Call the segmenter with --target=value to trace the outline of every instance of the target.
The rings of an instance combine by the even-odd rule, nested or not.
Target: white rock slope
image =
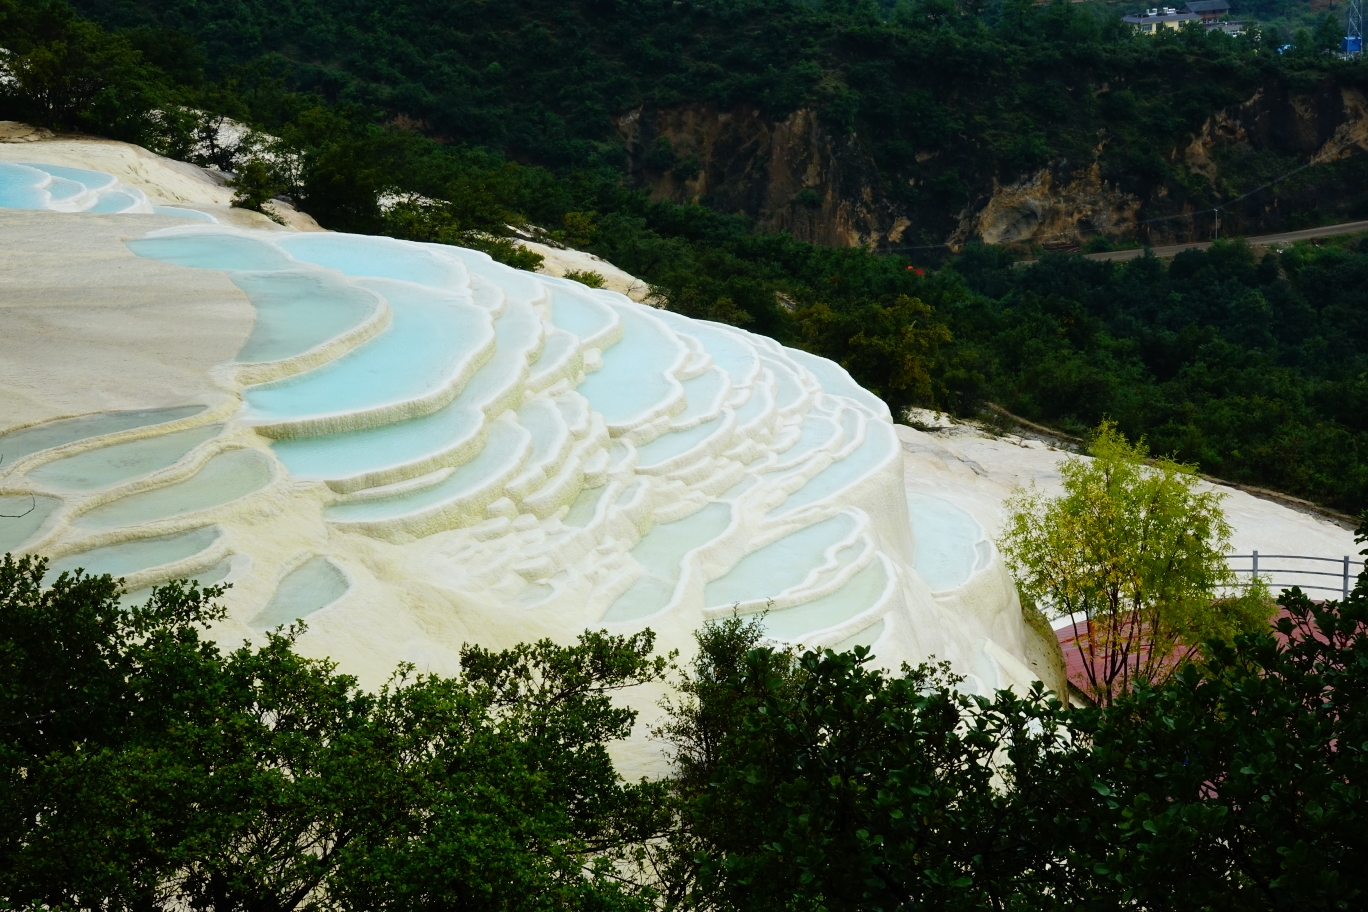
[[[932,591],[919,571],[903,482],[903,453],[885,407],[834,364],[734,328],[690,320],[568,281],[510,270],[473,251],[340,234],[252,231],[188,222],[152,229],[137,216],[62,215],[51,211],[7,215],[0,230],[49,236],[59,223],[73,243],[43,273],[62,272],[69,327],[88,313],[110,319],[95,270],[119,274],[126,313],[140,312],[132,287],[182,295],[184,322],[162,309],[163,333],[127,341],[130,364],[162,364],[181,339],[204,350],[201,385],[180,381],[180,395],[125,384],[90,410],[71,407],[90,391],[53,392],[28,378],[61,384],[17,346],[0,348],[0,381],[30,419],[0,415],[0,507],[35,505],[24,517],[0,520],[0,548],[53,555],[56,567],[122,574],[133,591],[176,576],[233,583],[221,637],[232,642],[303,617],[310,627],[300,646],[379,684],[401,660],[449,673],[463,641],[499,646],[542,636],[567,639],[587,627],[658,630],[665,646],[685,648],[706,618],[761,612],[771,637],[810,645],[871,644],[884,664],[935,656],[951,660],[978,688],[1028,684],[1020,613],[1000,560],[975,523],[946,520],[946,535],[966,537],[969,560],[943,579],[980,593],[969,608]],[[32,319],[55,300],[50,293],[27,298],[15,315]],[[193,343],[208,312],[197,301],[212,301],[213,339]],[[78,363],[89,340],[59,327]],[[235,357],[214,356],[232,338]],[[125,238],[116,255],[111,230]],[[71,383],[90,382],[73,367]]]

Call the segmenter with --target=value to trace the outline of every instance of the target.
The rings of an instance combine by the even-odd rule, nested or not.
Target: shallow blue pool
[[[985,538],[983,528],[971,514],[947,500],[933,495],[908,492],[907,498],[910,520],[916,544],[914,567],[926,581],[933,592],[949,591],[963,585],[978,567],[980,560],[979,543]]]
[[[31,167],[0,161],[0,208],[39,209],[48,208],[51,197],[42,186],[49,179],[45,173]]]

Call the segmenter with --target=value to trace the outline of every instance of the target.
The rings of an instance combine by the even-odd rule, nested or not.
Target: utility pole
[[[1363,51],[1363,25],[1362,0],[1349,0],[1347,16],[1347,33],[1344,50],[1348,56],[1360,56]]]
[[[1213,240],[1219,240],[1219,229],[1220,225],[1219,220],[1220,211],[1218,207],[1213,210],[1215,217],[1214,237]]]

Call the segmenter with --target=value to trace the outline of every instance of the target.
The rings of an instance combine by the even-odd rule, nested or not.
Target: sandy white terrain
[[[919,550],[902,482],[903,454],[886,408],[834,365],[731,327],[699,323],[634,302],[622,293],[509,270],[470,250],[244,224],[211,174],[116,143],[43,139],[3,146],[3,200],[30,208],[0,210],[0,253],[9,333],[0,344],[0,505],[38,508],[0,528],[0,545],[51,555],[57,568],[116,572],[135,591],[176,576],[233,584],[218,635],[231,643],[302,616],[309,625],[300,648],[333,658],[375,686],[401,662],[450,673],[463,642],[500,646],[543,636],[566,640],[587,627],[658,630],[664,647],[689,649],[693,631],[708,618],[753,612],[776,640],[815,646],[870,645],[885,665],[934,657],[952,660],[977,690],[1026,685],[1041,673],[1012,588],[981,524],[944,499],[911,504],[917,521],[939,523]],[[550,270],[589,269],[638,294],[643,284],[584,253],[554,251]]]
[[[896,429],[905,451],[905,483],[908,489],[940,494],[971,511],[996,537],[1005,519],[1003,504],[1017,487],[1034,484],[1050,495],[1060,492],[1059,466],[1067,458],[1081,458],[1039,439],[1014,435],[994,435],[974,425],[941,420],[946,428],[927,433],[902,425]],[[1339,566],[1271,559],[1270,555],[1300,555],[1339,559],[1347,555],[1357,562],[1360,546],[1354,543],[1353,531],[1343,522],[1230,487],[1203,482],[1203,488],[1221,493],[1225,514],[1233,529],[1231,541],[1233,553],[1247,555],[1256,550],[1265,556],[1263,565],[1339,572]],[[1281,584],[1318,582],[1308,575],[1281,574],[1272,581]],[[1338,580],[1319,580],[1336,587]],[[1247,561],[1233,565],[1242,568],[1249,566]]]

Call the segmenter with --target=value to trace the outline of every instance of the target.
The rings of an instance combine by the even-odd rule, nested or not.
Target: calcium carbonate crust
[[[198,225],[157,230],[129,242],[130,254],[196,271],[223,270],[257,307],[251,345],[281,357],[221,364],[213,379],[232,394],[227,404],[86,436],[57,427],[12,431],[0,441],[58,440],[0,464],[0,502],[32,494],[55,506],[15,549],[52,555],[57,568],[113,569],[135,591],[177,576],[232,583],[221,639],[253,638],[291,614],[308,623],[300,645],[377,684],[401,661],[448,674],[464,641],[498,647],[546,635],[563,640],[590,627],[625,632],[652,627],[667,647],[684,648],[703,621],[736,613],[759,616],[774,640],[816,647],[870,644],[882,665],[946,658],[978,689],[1029,686],[1016,593],[995,553],[956,593],[932,593],[918,572],[903,480],[903,453],[886,408],[835,364],[730,326],[696,321],[561,279],[516,272],[475,251],[351,235],[250,231]]]

